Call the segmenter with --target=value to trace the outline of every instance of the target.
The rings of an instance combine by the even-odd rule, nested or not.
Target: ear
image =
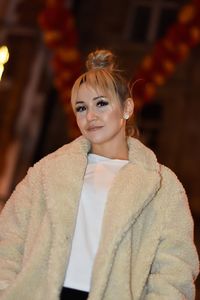
[[[125,113],[128,117],[129,118],[131,117],[134,111],[134,103],[132,98],[127,98],[124,103],[124,115]]]

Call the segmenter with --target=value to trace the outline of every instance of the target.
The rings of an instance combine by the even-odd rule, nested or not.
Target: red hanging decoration
[[[174,73],[176,66],[185,60],[188,56],[191,48],[195,47],[196,45],[200,43],[200,0],[194,0],[189,4],[183,6],[178,15],[176,23],[170,27],[165,36],[155,44],[153,51],[150,55],[145,56],[131,82],[136,82],[133,90],[136,100],[136,105],[139,109],[145,102],[153,101],[158,87],[164,84],[170,76]]]
[[[59,96],[64,106],[70,126],[69,136],[70,140],[79,135],[74,116],[71,106],[70,102],[71,94],[71,89],[74,82],[80,74],[81,63],[79,50],[78,49],[78,38],[76,30],[75,21],[73,16],[70,10],[67,5],[66,1],[60,0],[59,1],[53,0],[47,0],[44,10],[40,13],[39,18],[39,24],[43,30],[43,34],[44,40],[46,44],[51,50],[52,56],[51,63],[54,75],[54,83],[59,93]]]

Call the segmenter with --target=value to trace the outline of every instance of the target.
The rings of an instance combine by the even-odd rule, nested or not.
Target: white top
[[[71,288],[88,292],[90,291],[90,283],[92,270],[95,257],[98,248],[100,237],[102,221],[108,192],[115,176],[121,167],[128,163],[128,160],[124,160],[112,159],[94,154],[88,154],[88,164],[86,170],[78,211],[77,220],[72,245],[71,253],[68,266],[65,277],[64,286]]]

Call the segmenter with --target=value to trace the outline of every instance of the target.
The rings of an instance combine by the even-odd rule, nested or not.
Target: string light
[[[8,62],[9,58],[9,52],[7,46],[3,46],[1,47],[0,48],[0,81],[1,81],[4,70],[4,64],[6,64]]]

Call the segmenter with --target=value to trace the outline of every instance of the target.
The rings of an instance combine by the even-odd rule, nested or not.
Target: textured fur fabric
[[[181,300],[186,299],[191,300],[195,298],[194,282],[199,270],[199,264],[196,249],[193,242],[193,223],[184,189],[172,171],[163,166],[159,165],[153,152],[136,139],[130,138],[128,140],[130,162],[120,170],[109,193],[105,211],[100,242],[94,265],[89,300]],[[64,146],[46,157],[29,169],[28,173],[24,180],[19,184],[4,208],[0,217],[0,300],[58,300],[63,283],[70,253],[82,185],[87,162],[87,154],[90,149],[90,144],[81,136],[73,142]]]

